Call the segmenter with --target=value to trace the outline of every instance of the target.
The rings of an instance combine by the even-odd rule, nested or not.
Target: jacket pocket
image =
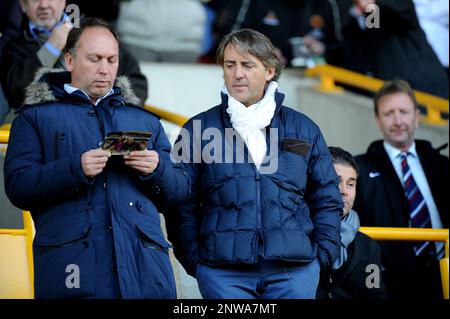
[[[311,146],[310,144],[304,141],[292,138],[284,138],[282,144],[282,150],[285,151],[294,153],[301,156],[306,156]]]
[[[53,154],[54,160],[56,160],[64,156],[63,151],[64,153],[63,146],[65,142],[65,133],[61,132],[55,132],[53,136]]]
[[[176,298],[176,289],[173,271],[168,252],[171,245],[158,235],[152,231],[141,226],[137,226],[140,244],[138,245],[137,258],[137,263],[139,274],[139,283],[141,291],[141,298],[173,299]]]
[[[55,298],[83,298],[91,296],[95,294],[95,250],[91,241],[90,234],[90,225],[87,223],[76,223],[72,224],[66,223],[65,225],[49,224],[38,232],[34,242],[35,282],[35,292],[36,298],[52,299]]]

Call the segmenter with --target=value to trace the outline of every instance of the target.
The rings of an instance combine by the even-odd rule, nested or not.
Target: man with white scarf
[[[227,35],[218,47],[217,62],[223,68],[225,85],[221,93],[222,103],[190,119],[183,128],[174,147],[174,157],[178,156],[190,178],[191,196],[169,216],[167,223],[169,238],[173,244],[175,254],[188,273],[197,278],[201,294],[205,298],[297,298],[314,299],[321,270],[330,268],[339,254],[340,217],[343,205],[338,186],[338,182],[326,144],[318,126],[304,115],[281,104],[285,96],[278,91],[278,78],[281,73],[281,67],[272,44],[266,36],[253,30],[245,29]]]

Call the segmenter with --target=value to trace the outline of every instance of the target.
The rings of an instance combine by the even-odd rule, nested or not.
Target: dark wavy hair
[[[356,172],[357,176],[359,176],[359,169],[357,164],[355,160],[351,154],[343,149],[339,147],[331,147],[327,148],[329,149],[332,159],[333,164],[340,164],[346,166],[351,166]]]
[[[224,52],[227,46],[231,45],[240,53],[248,53],[254,56],[263,63],[266,69],[273,67],[275,68],[275,74],[272,80],[277,81],[281,73],[282,66],[275,52],[275,48],[269,38],[257,31],[250,29],[241,29],[241,30],[230,33],[223,38],[218,47],[216,54],[216,61],[218,65],[223,66],[224,60]]]

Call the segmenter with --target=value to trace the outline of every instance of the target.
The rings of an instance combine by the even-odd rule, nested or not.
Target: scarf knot
[[[275,112],[276,106],[275,97],[275,93],[278,87],[278,82],[272,81],[268,86],[263,99],[257,103],[247,107],[229,94],[226,88],[222,90],[228,97],[228,107],[226,110],[230,116],[230,120],[233,127],[239,134],[246,145],[256,167],[259,169],[263,161],[267,151],[267,147],[265,134],[262,130],[269,126]]]

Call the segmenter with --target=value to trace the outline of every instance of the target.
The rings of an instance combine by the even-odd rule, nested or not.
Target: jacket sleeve
[[[144,74],[142,74],[137,60],[124,45],[121,45],[120,48],[119,63],[118,76],[122,75],[126,75],[130,81],[132,88],[134,92],[140,100],[140,106],[144,106],[148,96],[148,86],[147,79]]]
[[[42,65],[35,51],[30,51],[24,56],[24,49],[20,49],[16,40],[12,40],[3,50],[1,64],[1,78],[3,89],[7,97],[9,103],[11,107],[16,109],[20,107],[24,100],[24,93],[27,86],[33,81],[35,73]]]
[[[201,209],[198,188],[198,183],[194,180],[198,174],[196,164],[185,165],[185,170],[192,179],[190,182],[190,193],[188,198],[177,206],[166,218],[167,222],[168,239],[172,243],[175,256],[184,268],[188,274],[194,277],[199,259],[198,255],[200,243],[199,242],[201,220]]]
[[[321,265],[322,270],[328,269],[337,257],[339,252],[340,242],[340,222],[343,206],[342,200],[338,186],[338,181],[327,146],[318,128],[318,132],[313,142],[310,159],[309,158],[308,181],[306,193],[306,199],[311,215],[314,226],[313,235],[313,240],[317,243],[319,261]]]
[[[78,193],[83,187],[89,185],[90,181],[85,175],[81,166],[81,155],[63,158],[58,160],[45,163],[42,151],[43,146],[37,130],[29,113],[25,109],[13,122],[6,154],[4,167],[5,185],[6,194],[13,204],[18,207],[25,210],[38,210],[52,205]]]
[[[188,160],[193,158],[191,133],[189,137],[181,134],[175,144],[175,149],[177,146],[184,145],[180,148],[181,152],[176,154],[182,157],[178,160],[182,162],[182,166],[189,178],[189,196],[175,207],[166,217],[166,225],[169,239],[173,245],[174,253],[176,257],[188,274],[194,277],[199,259],[198,255],[200,243],[199,240],[202,217],[201,201],[200,182],[201,178],[200,173],[200,164],[194,163]],[[189,128],[185,130],[183,127],[182,132],[189,132]],[[190,121],[185,127],[190,127]],[[189,159],[184,156],[190,154]],[[186,149],[188,153],[185,153]]]
[[[185,199],[188,195],[189,190],[187,173],[182,169],[181,165],[173,163],[170,156],[171,146],[169,141],[159,120],[157,130],[153,132],[155,137],[154,142],[154,150],[159,154],[159,162],[157,167],[154,172],[147,176],[138,175],[140,176],[141,183],[145,185],[149,196],[159,207],[163,214],[167,208]]]

